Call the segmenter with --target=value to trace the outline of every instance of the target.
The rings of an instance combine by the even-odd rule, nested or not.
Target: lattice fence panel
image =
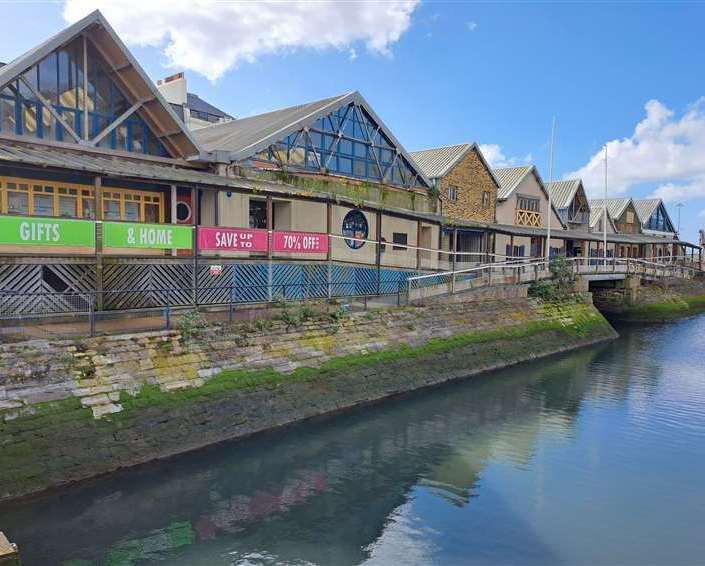
[[[32,315],[88,312],[93,298],[91,294],[95,285],[95,266],[90,264],[49,263],[47,264],[0,264],[0,316],[5,318]]]
[[[234,300],[238,302],[266,302],[269,298],[269,284],[268,263],[244,263],[242,264],[237,264],[233,274],[233,283],[235,287],[233,294]]]
[[[167,303],[176,306],[193,304],[194,296],[192,275],[194,266],[190,263],[134,263],[132,264],[109,264],[104,267],[103,276],[103,308],[107,310],[130,309],[165,306]]]

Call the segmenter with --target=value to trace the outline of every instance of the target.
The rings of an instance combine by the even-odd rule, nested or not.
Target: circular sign
[[[187,202],[181,201],[177,202],[176,209],[176,215],[178,222],[183,223],[189,221],[191,217],[191,207]]]
[[[353,249],[359,249],[364,246],[365,242],[357,240],[364,240],[368,238],[369,232],[369,227],[368,222],[364,214],[358,210],[350,210],[343,219],[342,230],[342,234],[350,238],[355,238],[356,240],[345,240],[347,246]]]

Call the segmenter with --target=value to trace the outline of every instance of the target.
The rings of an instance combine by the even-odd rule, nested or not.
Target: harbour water
[[[702,539],[705,510],[705,316],[665,325],[620,329],[622,337],[617,341],[424,391],[350,413],[318,419],[240,442],[222,444],[165,461],[117,473],[28,500],[0,506],[0,527],[20,547],[25,565],[219,565],[496,564],[705,564]]]

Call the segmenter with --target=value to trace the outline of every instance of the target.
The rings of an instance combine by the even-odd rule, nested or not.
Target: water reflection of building
[[[600,350],[588,349],[563,357],[503,371],[500,379],[488,378],[430,391],[394,403],[265,436],[237,445],[223,445],[79,486],[41,499],[31,505],[21,504],[5,513],[2,524],[23,547],[29,564],[39,563],[48,556],[101,561],[107,553],[129,549],[129,556],[147,558],[168,557],[170,563],[180,563],[178,556],[217,556],[225,548],[240,551],[265,547],[285,558],[321,563],[352,564],[366,559],[365,548],[380,537],[391,513],[406,502],[412,489],[421,484],[429,485],[459,506],[469,502],[473,486],[487,462],[503,457],[519,464],[530,461],[536,440],[542,435],[569,436],[582,399],[591,386],[590,367]]]

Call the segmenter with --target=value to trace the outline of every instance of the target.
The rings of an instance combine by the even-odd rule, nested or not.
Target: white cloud
[[[420,0],[393,0],[379,1],[349,0],[345,2],[298,0],[291,1],[269,0],[258,2],[213,2],[205,0],[65,0],[63,15],[68,22],[74,22],[93,10],[99,8],[127,44],[163,48],[169,66],[196,71],[213,81],[243,62],[253,62],[261,55],[301,49],[346,49],[359,42],[373,52],[389,56],[391,47],[410,26],[412,15]]]
[[[657,183],[661,184],[652,194],[670,202],[687,200],[705,196],[705,97],[689,106],[680,116],[657,100],[651,100],[645,104],[646,116],[636,125],[631,137],[607,141],[608,162],[607,167],[609,192],[613,195],[625,194],[630,188],[642,183]],[[593,155],[583,167],[567,174],[566,178],[581,177],[589,194],[598,196],[602,194],[604,183],[604,150],[602,149]]]
[[[477,29],[478,25],[475,21],[467,21],[466,24],[467,29],[471,32],[475,31]]]
[[[350,48],[349,53],[349,61],[352,62],[358,57],[357,52],[355,48]]]
[[[509,167],[525,165],[532,161],[532,155],[530,153],[523,157],[509,157],[505,156],[501,147],[497,144],[483,144],[479,146],[484,157],[491,167]]]

